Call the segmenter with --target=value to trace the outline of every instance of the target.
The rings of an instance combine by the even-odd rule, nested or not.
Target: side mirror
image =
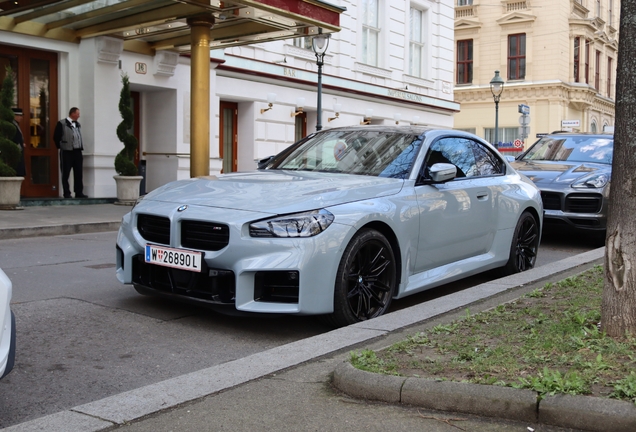
[[[505,155],[507,156],[504,156],[506,160],[510,163],[510,162],[514,162],[516,159],[515,157],[510,155]]]
[[[457,168],[455,165],[447,163],[435,163],[429,170],[429,175],[433,182],[434,183],[441,183],[446,182],[453,179],[457,176]]]

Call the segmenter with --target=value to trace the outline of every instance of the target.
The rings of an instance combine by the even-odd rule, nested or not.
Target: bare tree
[[[636,57],[634,53],[636,46],[636,0],[622,0],[620,16],[620,35],[617,68],[616,91],[616,114],[614,140],[614,151],[606,245],[605,268],[605,281],[602,300],[602,328],[609,336],[620,338],[629,333],[636,336]]]

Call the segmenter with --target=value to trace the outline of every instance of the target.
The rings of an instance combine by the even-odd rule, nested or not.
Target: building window
[[[601,52],[598,50],[596,50],[595,69],[595,79],[594,84],[595,82],[594,88],[598,91],[600,91],[600,72]]]
[[[412,8],[410,10],[410,30],[409,53],[409,74],[418,77],[423,77],[423,64],[425,57],[425,11]]]
[[[526,46],[525,47],[526,35],[524,34],[517,34],[508,36],[508,80],[517,80],[525,78]]]
[[[500,127],[498,136],[499,142],[497,145],[504,143],[513,143],[515,139],[520,139],[519,127],[505,128]],[[484,139],[490,143],[494,144],[495,132],[495,128],[484,128]]]
[[[466,6],[471,5],[473,4],[473,0],[457,0],[457,6]]]
[[[378,66],[378,48],[380,28],[379,27],[378,11],[379,9],[378,0],[361,0],[362,16],[362,62],[372,66]]]
[[[294,38],[293,41],[293,45],[299,48],[310,50],[312,50],[312,38],[310,37],[300,37],[298,38]]]
[[[575,37],[574,40],[574,55],[573,59],[574,71],[573,69],[574,75],[574,82],[579,82],[580,59],[580,37]]]
[[[612,58],[608,56],[607,65],[607,96],[611,98],[612,96],[611,92],[612,80]]]
[[[590,52],[590,41],[586,39],[585,44],[585,66],[584,64],[585,72],[584,70],[585,78],[585,83],[589,85],[589,72]]]
[[[597,126],[595,121],[592,121],[591,126],[591,131],[592,133],[596,133],[597,131]]]
[[[457,84],[468,84],[472,83],[473,73],[473,40],[461,40],[457,42],[457,64],[456,70],[457,75],[456,80]]]
[[[608,22],[610,26],[613,26],[613,0],[609,0],[608,7]]]

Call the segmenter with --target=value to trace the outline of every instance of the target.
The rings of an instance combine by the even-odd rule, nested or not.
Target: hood
[[[519,172],[522,173],[532,180],[538,186],[558,186],[556,185],[568,186],[578,181],[595,173],[605,172],[609,175],[611,172],[611,166],[606,164],[591,163],[571,162],[535,161],[516,161],[510,164]]]
[[[210,176],[178,181],[167,184],[145,196],[143,201],[148,200],[250,211],[255,211],[276,214],[283,214],[324,208],[340,204],[396,194],[401,190],[404,181],[399,179],[341,174],[293,171],[264,170],[252,172],[224,174],[217,176]]]

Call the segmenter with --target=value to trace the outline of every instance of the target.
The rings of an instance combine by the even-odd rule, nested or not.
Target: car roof
[[[354,132],[354,131],[369,132],[385,132],[392,133],[411,134],[421,136],[432,133],[450,133],[462,136],[469,136],[483,141],[483,138],[466,131],[449,127],[438,127],[419,125],[355,125],[353,126],[346,126],[324,129],[316,133],[323,133],[331,131]]]
[[[544,135],[544,137],[547,136],[553,137],[560,136],[594,136],[608,138],[613,138],[613,133],[595,132],[580,132],[558,131],[554,131],[554,132]]]
[[[420,134],[427,131],[445,129],[443,128],[435,128],[427,126],[407,125],[362,125],[346,126],[324,129],[320,132],[337,131],[372,131],[383,132],[406,133],[411,133]]]

